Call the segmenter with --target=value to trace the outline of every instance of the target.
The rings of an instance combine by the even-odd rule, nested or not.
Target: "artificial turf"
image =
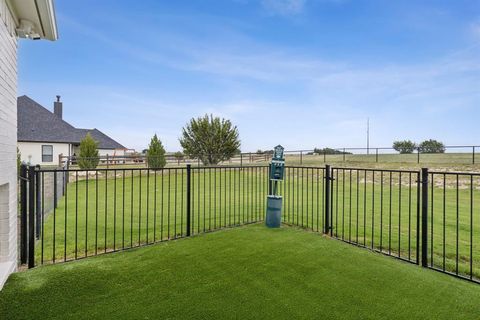
[[[261,225],[251,225],[196,236],[123,252],[110,254],[62,264],[41,267],[12,275],[0,293],[0,314],[2,319],[208,319],[252,319],[297,319],[478,319],[480,315],[480,286],[343,243],[317,234],[294,228],[268,229]]]
[[[72,175],[64,196],[59,198],[56,210],[45,214],[36,248],[36,264],[73,259],[183,236],[186,234],[186,170],[173,169],[162,171],[110,171],[108,175],[101,171],[87,179]],[[357,243],[412,260],[417,259],[418,222],[417,175],[413,173],[377,172],[335,169],[331,200],[333,233],[336,237]],[[435,180],[433,191],[429,196],[428,229],[428,251],[429,263],[437,267],[469,277],[480,278],[480,252],[477,247],[480,242],[480,225],[477,218],[477,213],[480,206],[480,178],[462,177],[458,186],[453,175],[445,180],[445,189],[440,179]],[[262,220],[265,213],[268,175],[266,167],[247,167],[242,168],[202,168],[192,169],[191,182],[191,231],[197,233]],[[284,222],[320,231],[324,228],[324,172],[319,168],[288,167],[278,190],[284,199],[283,214]]]

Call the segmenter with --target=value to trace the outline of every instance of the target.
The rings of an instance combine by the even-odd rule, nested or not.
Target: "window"
[[[42,145],[42,162],[53,162],[53,146],[51,145]]]

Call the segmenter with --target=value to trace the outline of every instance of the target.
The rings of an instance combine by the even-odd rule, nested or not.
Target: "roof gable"
[[[95,140],[99,142],[99,148],[104,149],[126,149],[122,145],[109,137],[98,129],[77,129],[48,110],[27,96],[26,95],[17,98],[17,121],[18,125],[17,136],[17,141],[32,142],[72,143],[79,143],[85,136],[89,132]]]

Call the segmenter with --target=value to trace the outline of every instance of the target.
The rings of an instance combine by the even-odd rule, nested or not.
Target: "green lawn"
[[[84,179],[69,184],[66,196],[61,199],[55,214],[50,213],[44,222],[44,233],[37,245],[36,254],[37,263],[47,263],[55,257],[56,261],[94,255],[98,253],[184,236],[186,232],[186,177],[184,171],[179,170],[145,176],[145,172],[123,177],[123,171],[118,171],[115,177],[112,172],[106,181],[101,175],[97,181],[91,176],[88,182]],[[393,173],[390,188],[390,174],[353,172],[350,180],[350,171],[335,173],[332,219],[334,236],[415,261],[417,254],[417,221],[416,216],[417,200],[416,175]],[[192,171],[192,225],[194,234],[224,227],[262,220],[265,212],[265,197],[268,191],[266,168],[246,169]],[[471,203],[476,214],[480,205],[480,178],[475,178],[472,204],[470,200],[469,181],[460,180],[457,232],[456,199],[456,183],[448,178],[446,183],[445,224],[443,213],[443,186],[435,182],[433,220],[433,247],[429,233],[429,259],[433,256],[433,265],[450,271],[456,271],[456,251],[458,234],[458,270],[460,274],[470,276],[470,260],[472,264],[472,275],[480,278],[480,221],[475,214],[471,230]],[[301,169],[289,168],[278,192],[284,196],[283,221],[319,231],[323,230],[323,171],[317,168]],[[429,232],[432,221],[429,217]],[[442,246],[445,239],[445,252]]]
[[[43,267],[12,275],[0,293],[0,313],[5,320],[14,319],[226,319],[311,319],[316,318],[337,319],[478,319],[480,312],[480,286],[362,249],[295,228],[267,229],[260,224],[225,230],[143,248],[91,258],[75,262]]]

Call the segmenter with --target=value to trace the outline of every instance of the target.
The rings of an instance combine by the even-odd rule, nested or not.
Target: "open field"
[[[186,236],[186,171],[178,169],[156,172],[136,171],[133,175],[127,171],[110,172],[107,180],[99,171],[99,177],[90,176],[88,182],[84,177],[77,182],[71,177],[65,197],[59,199],[57,210],[48,215],[43,225],[44,231],[37,244],[36,257],[37,263],[66,260],[173,238]],[[334,170],[335,179],[332,191],[332,234],[336,237],[412,261],[417,260],[418,222],[417,208],[418,202],[417,173],[344,170]],[[429,219],[429,257],[435,267],[457,272],[467,276],[480,277],[480,220],[472,212],[477,213],[480,207],[480,177],[471,180],[460,179],[458,188],[454,180],[446,178],[445,187],[435,180],[433,220]],[[265,197],[268,191],[266,167],[245,169],[193,169],[192,174],[192,233],[198,233],[262,220],[266,209]],[[285,181],[279,185],[279,193],[284,196],[283,222],[321,231],[324,227],[324,170],[320,168],[290,168],[286,172]],[[445,206],[442,200],[445,189]],[[458,219],[457,214],[457,194],[458,190]]]
[[[192,319],[208,318],[213,319],[311,319],[320,317],[331,319],[477,319],[480,312],[480,286],[410,264],[401,262],[312,233],[289,227],[274,230],[265,228],[261,225],[250,226],[225,230],[120,253],[110,254],[76,262],[43,267],[12,275],[0,295],[0,313],[3,319],[147,319],[151,318]]]
[[[410,170],[425,167],[453,171],[457,170],[476,171],[480,171],[480,153],[475,154],[476,161],[474,165],[472,162],[472,153],[444,153],[442,154],[420,154],[420,163],[417,163],[418,158],[418,154],[379,154],[377,163],[375,154],[365,155],[367,154],[358,154],[336,155],[303,155],[301,156],[297,154],[284,156],[288,165],[323,166],[326,164],[342,167],[348,166],[374,168],[405,169]]]
[[[465,150],[465,152],[433,154],[420,154],[420,163],[418,163],[418,154],[399,154],[383,153],[375,154],[375,149],[372,149],[370,154],[337,154],[321,155],[304,153],[301,155],[298,153],[287,153],[285,157],[287,165],[320,166],[327,164],[338,166],[352,166],[366,168],[415,169],[426,167],[451,171],[475,171],[480,172],[480,153],[473,154],[470,150]],[[238,155],[227,161],[220,165],[266,165],[270,162],[271,155],[264,156],[253,153],[251,159],[249,154],[244,154],[241,160]],[[146,163],[113,164],[107,165],[110,168],[146,168]],[[189,162],[193,166],[197,166],[200,164],[195,160],[189,160],[186,162],[168,162],[166,167],[175,168],[184,168]],[[103,169],[107,168],[106,164],[100,164],[99,168]],[[73,169],[77,169],[77,166],[69,166]]]

